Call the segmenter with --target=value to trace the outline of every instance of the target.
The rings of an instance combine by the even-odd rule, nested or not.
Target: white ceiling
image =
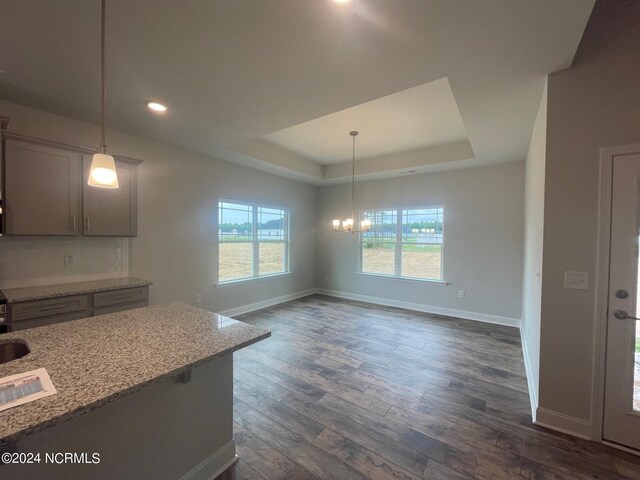
[[[360,132],[357,138],[357,159],[361,159],[415,149],[467,140],[466,130],[447,79],[443,78],[420,86],[409,89],[266,135],[261,138],[314,160],[323,165],[339,163],[351,160],[351,152],[352,140],[349,133],[352,129]]]
[[[299,125],[340,112],[367,111],[371,102],[406,90],[435,88],[446,76],[469,140],[443,150],[437,139],[456,137],[455,128],[427,132],[421,146],[416,133],[401,140],[387,127],[382,134],[368,136],[372,146],[370,175],[393,175],[402,166],[399,157],[424,169],[467,164],[480,165],[521,160],[525,157],[545,75],[569,67],[592,8],[594,0],[406,0],[402,1],[356,0],[341,5],[329,0],[215,0],[107,0],[108,123],[111,128],[317,184],[345,177],[341,164],[320,164],[341,160],[337,151],[320,153],[316,146],[281,131]],[[0,0],[0,70],[0,98],[95,123],[99,122],[99,1]],[[367,129],[374,124],[402,124],[413,114],[403,111],[395,118],[373,119],[370,125],[363,124],[362,150]],[[155,98],[168,104],[168,113],[159,117],[148,112],[143,102]],[[423,117],[424,123],[441,127],[433,117]],[[390,148],[410,152],[396,157]]]

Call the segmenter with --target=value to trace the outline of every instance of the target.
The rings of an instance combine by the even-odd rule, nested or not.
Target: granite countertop
[[[2,292],[6,297],[8,303],[12,303],[53,298],[79,294],[85,294],[118,289],[139,287],[152,285],[152,282],[143,279],[132,277],[117,278],[58,284],[3,289]]]
[[[270,336],[269,331],[182,303],[173,303],[147,307],[62,323],[0,335],[0,342],[16,339],[26,340],[32,352],[20,359],[0,365],[0,378],[45,367],[58,393],[35,401],[0,412],[0,443],[17,440],[23,436],[65,421],[139,390],[150,384],[179,374],[210,359],[233,352]]]

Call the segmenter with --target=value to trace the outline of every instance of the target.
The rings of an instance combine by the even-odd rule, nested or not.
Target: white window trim
[[[445,286],[450,285],[450,282],[444,280],[428,279],[423,279],[414,277],[400,276],[362,272],[356,272],[356,274],[361,276],[377,278],[386,279],[393,279],[403,281],[423,283],[428,284],[432,284],[438,286]]]
[[[291,275],[291,271],[287,271],[278,273],[270,274],[254,277],[248,277],[240,279],[228,280],[229,281],[218,282],[213,285],[217,288],[220,288],[242,284],[258,282],[265,280],[279,277],[283,277]]]
[[[395,211],[396,217],[396,237],[394,242],[387,243],[395,243],[395,269],[396,273],[394,275],[363,271],[363,232],[359,233],[359,242],[358,247],[359,251],[358,258],[358,275],[400,280],[411,281],[441,285],[445,286],[450,284],[445,280],[444,261],[445,244],[444,240],[445,236],[444,223],[444,205],[431,205],[427,206],[419,206],[387,208],[383,207],[377,208],[364,209],[359,211],[359,218],[363,218],[366,211]],[[408,210],[420,210],[423,209],[442,209],[443,213],[442,240],[441,247],[440,278],[438,279],[410,277],[402,275],[402,212]]]
[[[218,201],[217,237],[218,253],[218,267],[216,273],[216,280],[215,287],[229,286],[291,274],[290,267],[290,209],[286,207],[238,200],[220,198]],[[284,226],[284,244],[285,248],[284,257],[284,270],[281,272],[259,275],[259,247],[260,243],[269,243],[270,241],[260,241],[258,238],[258,208],[269,208],[285,211]],[[245,242],[220,242],[219,229],[220,231],[220,203],[228,203],[252,207],[252,226],[253,224],[252,240]],[[221,281],[219,278],[220,270],[220,262],[219,253],[220,243],[252,243],[252,275],[247,277],[230,279]],[[277,243],[275,240],[270,242]]]

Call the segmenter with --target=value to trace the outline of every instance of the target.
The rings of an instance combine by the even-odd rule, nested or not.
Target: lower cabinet
[[[46,317],[25,319],[10,324],[10,331],[16,331],[39,327],[46,326],[73,320],[76,320],[90,316],[87,311],[80,311],[78,312],[70,313],[68,314],[54,315]]]
[[[96,293],[93,296],[93,315],[95,316],[109,313],[113,313],[125,310],[142,307],[148,305],[148,287],[139,287],[135,288]]]
[[[78,313],[87,315],[89,307],[89,299],[87,295],[75,295],[65,297],[10,304],[10,317],[12,322],[16,323],[54,316],[59,317],[67,314]]]
[[[148,306],[148,286],[142,287],[128,288],[95,293],[69,296],[52,299],[12,303],[8,305],[9,319],[9,331],[16,331],[59,323],[67,321]]]

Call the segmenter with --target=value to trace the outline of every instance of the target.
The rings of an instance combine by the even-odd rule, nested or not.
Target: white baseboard
[[[534,385],[532,370],[527,344],[525,340],[522,325],[520,331],[521,340],[526,377],[528,386],[528,390],[531,408],[532,420],[536,424],[538,402],[538,396],[537,385]]]
[[[592,426],[591,422],[539,407],[538,406],[537,411],[535,424],[544,427],[581,438],[588,440],[592,440]]]
[[[460,310],[421,304],[411,302],[407,302],[384,298],[363,295],[326,289],[317,289],[316,292],[322,294],[335,297],[400,308],[434,314],[461,318],[514,327],[520,328],[520,319]]]
[[[232,317],[307,296],[311,295],[316,293],[340,298],[387,306],[402,308],[421,312],[454,317],[519,328],[520,326],[520,319],[448,308],[394,300],[392,299],[369,296],[325,289],[319,289],[313,288],[286,295],[226,310],[218,313],[225,316]]]
[[[179,480],[213,480],[234,464],[239,458],[235,452],[235,443],[232,439],[230,442],[199,464],[186,474]]]
[[[266,300],[249,304],[219,312],[218,313],[225,316],[230,317],[247,313],[264,308],[296,299],[311,295],[317,292],[315,288],[302,291],[296,292],[282,296],[273,298]]]

